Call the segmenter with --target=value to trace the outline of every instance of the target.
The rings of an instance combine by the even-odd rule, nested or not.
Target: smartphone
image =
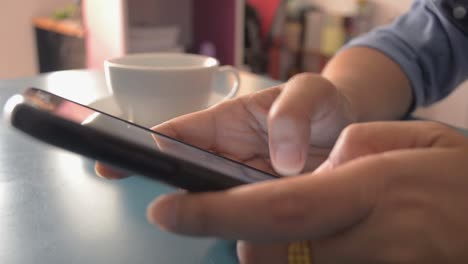
[[[36,88],[29,88],[21,94],[15,95],[7,101],[4,112],[7,120],[13,127],[39,140],[56,146],[137,174],[148,177],[191,192],[219,191],[237,186],[261,181],[277,179],[278,177],[185,143],[162,134],[115,117],[105,113]]]

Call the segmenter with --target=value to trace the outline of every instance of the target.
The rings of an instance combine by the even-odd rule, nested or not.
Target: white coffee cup
[[[239,90],[240,80],[238,71],[230,66],[220,66],[219,61],[211,57],[191,54],[173,53],[149,53],[143,54],[130,55],[105,61],[105,72],[107,85],[123,114],[123,118],[146,127],[151,127],[178,116],[200,110],[212,106],[210,100],[214,91],[213,81],[217,74],[231,74],[234,78],[231,89],[227,93],[223,100],[233,98]]]

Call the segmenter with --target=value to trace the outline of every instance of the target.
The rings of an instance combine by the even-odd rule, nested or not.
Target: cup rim
[[[217,67],[220,65],[219,60],[213,57],[206,56],[197,54],[185,53],[176,53],[157,52],[153,53],[145,53],[131,54],[106,60],[105,59],[104,65],[106,68],[109,67],[138,70],[146,70],[169,71],[181,71],[194,70],[207,69]],[[143,66],[137,65],[127,64],[120,62],[124,59],[131,58],[146,57],[150,58],[161,57],[164,56],[181,56],[194,58],[201,59],[205,59],[211,61],[208,66],[183,66],[171,67],[149,66]]]

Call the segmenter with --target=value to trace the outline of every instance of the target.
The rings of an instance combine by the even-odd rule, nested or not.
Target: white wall
[[[192,24],[193,20],[192,13],[192,5],[193,1],[183,0],[129,0],[127,4],[128,10],[128,14],[129,26],[167,26],[178,25],[181,31],[180,36],[181,45],[182,44],[187,47],[192,44]]]
[[[31,21],[33,17],[37,16],[50,14],[55,8],[63,6],[73,2],[72,0],[0,0],[0,79],[11,78],[15,78],[23,76],[29,76],[37,73],[36,52],[34,34]]]
[[[468,129],[468,82],[464,82],[466,83],[462,85],[451,94],[445,99],[438,103],[426,108],[421,108],[417,111],[416,115],[420,117],[427,118],[447,123],[454,126],[463,127]]]
[[[379,24],[384,24],[388,23],[394,19],[396,17],[402,13],[409,9],[413,1],[414,0],[373,0],[373,2],[377,4],[377,8],[375,18],[376,16],[376,22]]]
[[[127,4],[125,0],[89,0],[83,2],[83,20],[87,36],[86,41],[87,67],[93,69],[103,69],[103,62],[108,59],[121,56],[126,52],[126,43],[125,38],[127,25],[127,12],[126,8]]]
[[[392,18],[409,8],[413,0],[369,0],[377,4],[378,8],[378,22],[382,23],[387,22]],[[345,13],[353,13],[356,8],[356,0],[302,0],[304,1],[313,3],[318,5],[323,8],[332,12]]]

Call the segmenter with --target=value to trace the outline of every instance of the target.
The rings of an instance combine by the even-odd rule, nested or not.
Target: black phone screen
[[[247,183],[252,183],[261,181],[274,179],[278,177],[237,162],[187,144],[174,139],[151,130],[120,119],[55,95],[38,89],[28,89],[23,95],[29,104],[46,111],[53,115],[72,122],[101,132],[134,144],[160,152],[178,159],[193,163]]]

